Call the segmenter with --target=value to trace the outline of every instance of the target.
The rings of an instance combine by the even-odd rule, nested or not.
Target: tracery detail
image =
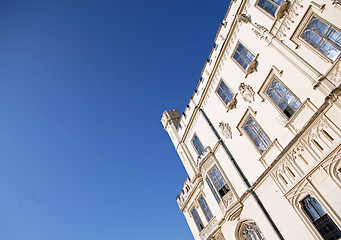
[[[265,238],[257,225],[254,221],[244,221],[240,226],[239,230],[239,234],[238,239],[241,240],[265,240]]]

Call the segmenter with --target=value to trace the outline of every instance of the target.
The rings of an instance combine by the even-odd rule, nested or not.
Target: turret
[[[180,115],[178,111],[178,110],[175,109],[170,111],[165,111],[162,116],[161,121],[164,127],[164,128],[168,133],[175,147],[177,146],[180,140],[180,138],[178,132],[179,127],[181,127],[180,124]]]

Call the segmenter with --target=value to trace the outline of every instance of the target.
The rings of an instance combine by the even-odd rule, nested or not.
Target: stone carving
[[[242,14],[238,14],[237,17],[238,22],[249,23],[251,22],[251,17],[245,14],[246,13],[240,13]]]
[[[326,172],[334,181],[340,188],[341,186],[341,145],[339,145],[339,146],[332,154],[332,155],[327,158],[322,165],[323,168]]]
[[[227,108],[228,109],[227,112],[232,109],[236,108],[237,103],[237,99],[236,98],[237,94],[232,98],[234,99],[230,99],[232,100],[228,103]]]
[[[211,157],[206,161],[205,161],[203,165],[201,167],[202,176],[205,176],[207,171],[214,165],[215,161],[213,157]]]
[[[215,235],[214,239],[217,240],[225,240],[224,236],[223,236],[222,232],[219,232],[219,233]]]
[[[227,123],[220,122],[219,125],[219,126],[224,137],[226,137],[228,139],[232,139],[232,133],[230,125]]]
[[[212,219],[208,225],[201,231],[200,235],[200,239],[203,240],[207,238],[213,231],[216,227],[217,226],[217,222],[216,219]]]
[[[240,92],[243,98],[243,100],[249,103],[252,103],[250,102],[254,101],[254,97],[255,93],[252,88],[251,86],[244,84],[246,83],[241,83],[238,88],[238,89]]]
[[[231,190],[228,192],[228,193],[223,196],[222,200],[223,200],[226,207],[228,207],[234,200],[234,195]]]

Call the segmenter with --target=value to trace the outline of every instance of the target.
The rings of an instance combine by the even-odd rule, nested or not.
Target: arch
[[[237,225],[235,234],[237,240],[265,240],[265,238],[260,229],[254,220],[246,219],[245,221],[245,219],[240,221],[239,222]]]

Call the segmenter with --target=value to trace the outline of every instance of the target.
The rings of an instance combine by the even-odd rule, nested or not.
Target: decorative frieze
[[[218,225],[216,220],[214,217],[208,224],[200,233],[199,236],[200,234],[200,239],[202,240],[206,240],[215,229],[217,226]]]
[[[308,128],[296,141],[294,145],[284,154],[281,157],[277,162],[272,170],[271,174],[275,181],[284,192],[288,191],[291,188],[309,171],[314,168],[318,164],[320,164],[329,151],[336,146],[334,144],[339,142],[341,138],[341,130],[336,126],[322,113]],[[329,168],[327,163],[323,165],[325,169],[329,171],[329,175],[334,175],[336,179],[340,178],[337,171],[341,166],[339,166],[340,163],[341,149],[339,153],[335,153],[333,160],[329,161],[331,165],[335,161],[335,166]]]

